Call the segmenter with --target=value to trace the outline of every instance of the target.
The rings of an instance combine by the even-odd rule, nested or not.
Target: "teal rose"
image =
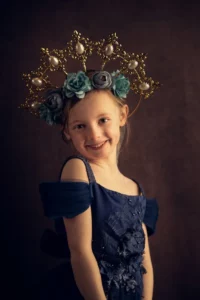
[[[126,78],[123,74],[119,74],[118,76],[119,71],[112,73],[113,79],[113,81],[112,90],[115,96],[119,98],[126,98],[128,93],[130,89],[130,82],[128,78]]]
[[[51,90],[46,93],[45,97],[45,101],[39,106],[38,111],[41,119],[45,120],[49,125],[58,124],[60,124],[61,121],[64,104],[64,101],[62,91],[61,89],[54,89],[56,90]]]
[[[97,71],[99,72],[95,72],[92,78],[92,84],[95,89],[107,89],[111,87],[112,83],[112,76],[106,71]]]
[[[89,78],[90,77],[87,77],[83,71],[80,71],[76,73],[70,73],[68,74],[66,79],[64,82],[63,89],[64,95],[68,98],[75,96],[78,98],[84,98],[86,92],[90,91],[92,88],[91,82]]]

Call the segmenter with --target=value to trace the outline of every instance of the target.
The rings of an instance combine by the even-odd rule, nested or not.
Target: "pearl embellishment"
[[[110,55],[113,53],[114,49],[113,45],[112,44],[108,44],[105,48],[105,54],[109,56]]]
[[[49,59],[50,64],[54,66],[57,66],[59,64],[59,60],[54,56],[50,56]]]
[[[143,82],[143,83],[139,85],[140,90],[148,90],[150,86],[149,85],[148,83]]]
[[[38,108],[41,104],[42,103],[36,101],[32,103],[31,106],[34,110],[37,110]]]
[[[133,60],[129,62],[128,67],[130,69],[134,69],[138,66],[138,62],[135,60]]]
[[[33,78],[32,80],[32,84],[33,84],[38,87],[40,87],[42,84],[42,80],[39,78]]]
[[[83,44],[82,45],[79,41],[76,45],[76,50],[77,54],[79,54],[80,55],[81,53],[82,55],[85,50]]]

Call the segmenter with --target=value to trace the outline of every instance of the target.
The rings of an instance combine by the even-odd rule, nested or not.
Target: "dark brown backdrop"
[[[44,229],[53,227],[53,222],[44,217],[38,190],[38,183],[44,180],[57,180],[61,165],[70,152],[60,138],[58,130],[49,126],[16,107],[25,100],[26,91],[20,74],[38,68],[40,47],[62,47],[71,37],[72,31],[76,29],[92,39],[99,39],[113,32],[117,33],[121,42],[129,52],[148,52],[148,58],[146,62],[148,75],[164,84],[161,90],[148,100],[143,102],[139,110],[131,119],[132,135],[128,154],[121,157],[120,163],[121,169],[126,175],[137,179],[142,185],[148,197],[156,197],[160,207],[160,213],[156,234],[150,238],[150,243],[155,279],[154,300],[190,299],[199,297],[199,284],[198,275],[200,246],[199,239],[199,201],[200,197],[199,180],[199,153],[200,147],[199,124],[199,54],[200,46],[199,31],[200,27],[199,14],[199,5],[191,2],[185,4],[174,1],[163,3],[159,1],[150,2],[138,1],[61,1],[36,2],[23,4],[8,1],[1,4],[2,39],[1,48],[1,84],[2,151],[5,150],[2,156],[2,204],[1,217],[3,232],[1,245],[2,253],[2,268],[7,295],[6,299],[23,295],[25,288],[39,281],[48,269],[62,262],[41,252],[39,242]],[[133,101],[129,106],[137,104]]]

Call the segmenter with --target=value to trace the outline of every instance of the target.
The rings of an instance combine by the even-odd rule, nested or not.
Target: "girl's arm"
[[[78,288],[81,294],[85,300],[106,300],[106,298],[103,287],[99,268],[95,257],[93,253],[92,246],[92,219],[91,206],[89,206],[88,209],[72,218],[63,217],[69,247],[71,256],[71,264],[75,280]],[[88,182],[88,179],[84,163],[79,159],[70,159],[66,164],[62,172],[61,179],[64,181],[71,180]]]
[[[106,297],[103,289],[101,277],[98,265],[95,257],[92,251],[89,251],[82,254],[75,256],[71,259],[71,262],[75,280],[80,292],[84,298],[86,300],[106,300]]]
[[[153,268],[150,254],[149,243],[148,238],[147,231],[146,227],[144,223],[142,223],[142,227],[144,231],[145,237],[145,247],[143,257],[143,265],[147,272],[146,274],[143,274],[143,282],[144,286],[143,291],[143,300],[152,300],[153,298],[153,291],[154,279]]]
[[[80,292],[85,300],[106,300],[105,294],[103,288],[100,271],[95,257],[93,253],[91,243],[92,233],[92,229],[91,225],[92,221],[91,214],[91,206],[86,211],[71,219],[63,218],[66,229],[68,241],[69,246],[71,255],[71,259],[70,259],[75,281]]]

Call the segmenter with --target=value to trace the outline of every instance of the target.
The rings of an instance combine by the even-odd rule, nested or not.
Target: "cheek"
[[[114,125],[108,129],[107,133],[108,133],[117,143],[120,138],[120,130],[118,124],[116,124]]]
[[[83,134],[79,133],[77,133],[71,136],[72,140],[72,142],[75,148],[78,149],[84,145],[85,143],[85,137],[84,139]]]
[[[76,135],[77,136],[73,136],[72,139],[72,140],[75,145],[80,144],[81,139],[82,140],[80,136]]]

